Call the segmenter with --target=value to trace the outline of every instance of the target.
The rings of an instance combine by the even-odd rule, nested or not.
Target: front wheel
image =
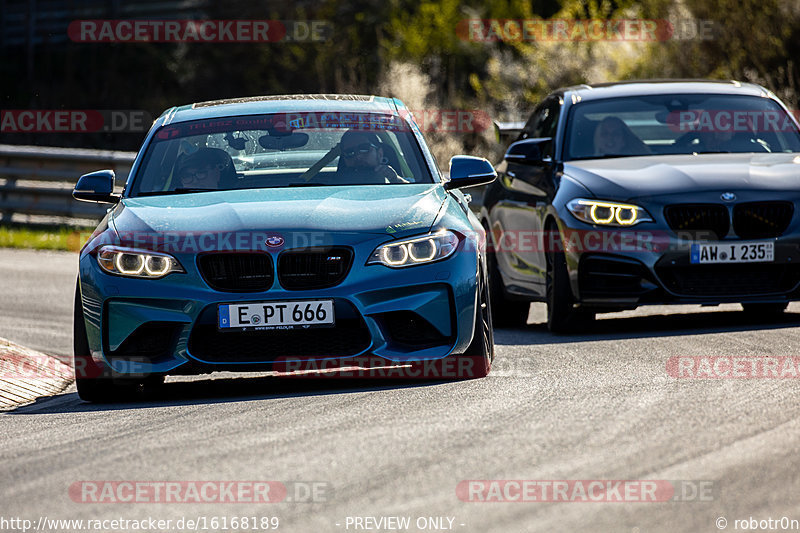
[[[556,243],[551,250],[546,251],[546,289],[547,323],[548,330],[555,333],[573,333],[588,326],[595,318],[595,314],[575,309],[575,300],[573,296],[566,264],[566,258],[561,246]],[[555,225],[550,225],[547,230],[560,242],[559,232]]]
[[[492,313],[488,284],[484,278],[483,269],[479,270],[473,339],[464,353],[460,357],[469,359],[472,364],[465,367],[465,375],[458,377],[465,378],[481,378],[487,376],[490,371],[492,362],[494,358],[494,347]]]

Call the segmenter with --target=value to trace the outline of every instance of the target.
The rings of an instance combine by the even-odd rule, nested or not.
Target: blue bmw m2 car
[[[318,369],[364,357],[412,368],[435,361],[455,363],[453,377],[481,377],[488,373],[494,353],[486,273],[485,234],[460,188],[494,181],[496,172],[485,159],[463,156],[451,158],[449,177],[442,176],[412,116],[400,100],[369,96],[308,95],[257,97],[200,103],[168,109],[156,120],[134,162],[122,194],[114,194],[114,171],[104,170],[81,176],[73,193],[75,199],[113,204],[81,252],[74,310],[74,353],[78,394],[86,401],[111,401],[151,383],[161,383],[166,374],[194,374],[222,370]]]

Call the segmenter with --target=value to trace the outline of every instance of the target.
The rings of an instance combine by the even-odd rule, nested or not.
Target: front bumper
[[[390,361],[435,360],[466,350],[473,336],[477,282],[477,254],[460,250],[444,261],[395,270],[381,265],[364,266],[367,257],[356,250],[353,266],[346,278],[336,287],[313,290],[286,290],[278,284],[263,292],[223,292],[211,289],[201,276],[194,255],[175,255],[187,271],[183,274],[174,273],[156,281],[109,275],[100,269],[94,256],[85,252],[80,259],[80,283],[87,338],[93,358],[104,363],[120,374],[180,373],[200,373],[215,370],[266,370],[278,362],[338,360],[363,355],[374,355]],[[221,303],[231,303],[300,300],[309,299],[334,299],[336,326],[332,328],[247,332],[220,332],[217,328],[217,306]]]
[[[773,242],[775,254],[773,262],[725,264],[691,264],[690,259],[692,241],[680,239],[668,231],[639,229],[626,231],[629,245],[604,249],[596,247],[577,247],[569,245],[570,235],[585,235],[587,230],[563,227],[565,250],[572,289],[578,303],[583,306],[616,309],[631,308],[648,304],[702,304],[776,302],[800,301],[800,237],[792,235],[760,240]]]

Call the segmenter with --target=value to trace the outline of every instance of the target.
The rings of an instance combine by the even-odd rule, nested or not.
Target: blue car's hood
[[[447,195],[439,184],[414,185],[344,186],[240,190],[126,198],[112,216],[114,227],[120,232],[142,231],[159,233],[164,232],[209,232],[214,233],[258,230],[273,232],[315,231],[352,233],[401,234],[411,231],[424,232],[432,225]]]
[[[626,200],[644,197],[692,192],[761,190],[770,191],[794,191],[800,188],[800,156],[790,153],[760,154],[737,154],[672,155],[603,159],[565,162],[564,172],[581,183],[599,198]]]

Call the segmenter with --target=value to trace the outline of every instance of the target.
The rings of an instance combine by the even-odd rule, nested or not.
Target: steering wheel
[[[697,146],[702,146],[703,142],[699,131],[689,131],[678,138],[671,144],[672,148],[679,148],[681,149],[688,148],[698,141]]]

